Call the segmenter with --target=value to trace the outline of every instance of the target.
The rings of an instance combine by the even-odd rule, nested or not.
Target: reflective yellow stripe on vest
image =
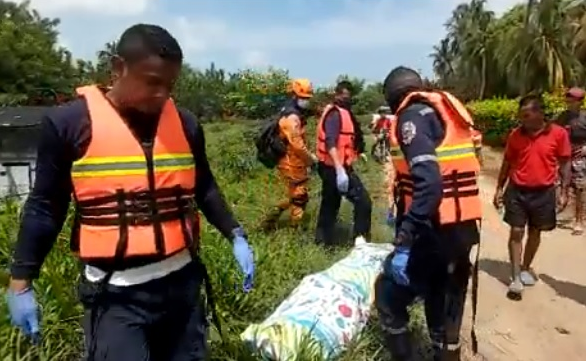
[[[460,145],[436,148],[436,156],[438,161],[447,161],[460,159],[470,157],[475,157],[475,148],[472,142]],[[397,160],[404,160],[404,155],[399,147],[391,147],[391,155],[392,159]]]
[[[147,163],[144,156],[127,156],[123,157],[101,157],[83,158],[73,163],[72,171],[71,173],[73,178],[106,177],[113,176],[142,175],[146,175],[147,171]],[[153,160],[156,173],[157,172],[177,171],[193,169],[196,165],[192,153],[185,153],[183,154],[169,154],[155,155]]]

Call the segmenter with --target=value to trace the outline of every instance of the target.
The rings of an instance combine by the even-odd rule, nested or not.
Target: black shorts
[[[521,228],[526,226],[544,231],[550,231],[556,228],[557,219],[556,218],[556,190],[555,186],[535,188],[529,188],[520,186],[513,184],[509,184],[505,190],[504,199],[505,214],[504,215],[504,221],[511,226]]]

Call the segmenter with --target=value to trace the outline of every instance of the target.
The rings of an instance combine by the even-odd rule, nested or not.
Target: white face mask
[[[310,102],[310,100],[306,99],[297,99],[297,106],[301,109],[305,109],[309,108]]]

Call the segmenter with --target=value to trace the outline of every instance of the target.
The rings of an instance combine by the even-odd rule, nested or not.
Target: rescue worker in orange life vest
[[[352,101],[352,84],[346,81],[342,81],[335,87],[335,98],[333,103],[326,106],[317,127],[317,141],[318,173],[322,181],[322,196],[318,218],[316,233],[316,241],[331,246],[334,242],[334,229],[341,203],[341,196],[346,197],[354,206],[354,226],[353,235],[356,244],[366,243],[370,235],[372,206],[369,194],[353,167],[354,162],[360,158],[365,158],[364,152],[365,148],[363,133],[351,109]]]
[[[289,91],[291,98],[280,111],[279,130],[279,135],[286,145],[287,149],[285,156],[279,160],[277,167],[280,177],[287,187],[287,198],[278,204],[263,222],[262,227],[267,230],[275,227],[276,223],[283,212],[289,208],[290,214],[290,222],[292,226],[299,226],[302,220],[309,199],[308,188],[309,175],[308,168],[317,162],[317,157],[308,150],[305,133],[307,112],[313,92],[313,87],[309,79],[293,79],[289,85]]]
[[[206,313],[200,292],[201,285],[208,282],[207,272],[198,255],[199,227],[198,209],[232,243],[234,255],[244,275],[246,289],[250,289],[254,270],[253,255],[244,231],[235,220],[222,197],[208,163],[203,128],[188,111],[176,107],[169,97],[182,65],[183,55],[178,42],[164,29],[155,25],[138,24],[127,29],[120,38],[112,63],[115,79],[110,90],[89,86],[78,88],[78,99],[52,110],[45,116],[38,153],[35,185],[26,203],[11,267],[11,278],[7,298],[13,323],[27,335],[39,341],[40,331],[38,309],[32,285],[65,220],[72,192],[76,211],[71,247],[85,265],[79,291],[84,310],[83,326],[87,359],[97,361],[160,360],[191,361],[206,359]]]
[[[470,270],[469,254],[473,245],[479,242],[479,230],[476,222],[482,217],[477,178],[479,166],[474,150],[470,128],[471,118],[461,103],[451,95],[443,92],[424,92],[422,78],[410,68],[399,67],[390,72],[384,82],[384,96],[399,120],[391,125],[390,137],[392,160],[396,175],[395,181],[396,221],[395,249],[384,262],[382,271],[375,283],[375,301],[386,343],[395,360],[408,361],[419,359],[413,355],[408,333],[409,316],[407,308],[418,296],[424,299],[427,324],[434,349],[434,360],[441,361],[460,360],[460,342],[459,335]]]

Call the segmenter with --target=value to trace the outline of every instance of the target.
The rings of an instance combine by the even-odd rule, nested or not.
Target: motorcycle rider
[[[390,110],[388,106],[382,106],[377,109],[377,114],[374,115],[370,126],[372,133],[374,137],[374,142],[371,148],[371,155],[376,158],[376,152],[377,148],[384,142],[387,146],[386,149],[389,149],[388,137],[385,136],[389,130],[394,117],[393,115],[389,114]],[[381,155],[384,157],[385,155]]]

